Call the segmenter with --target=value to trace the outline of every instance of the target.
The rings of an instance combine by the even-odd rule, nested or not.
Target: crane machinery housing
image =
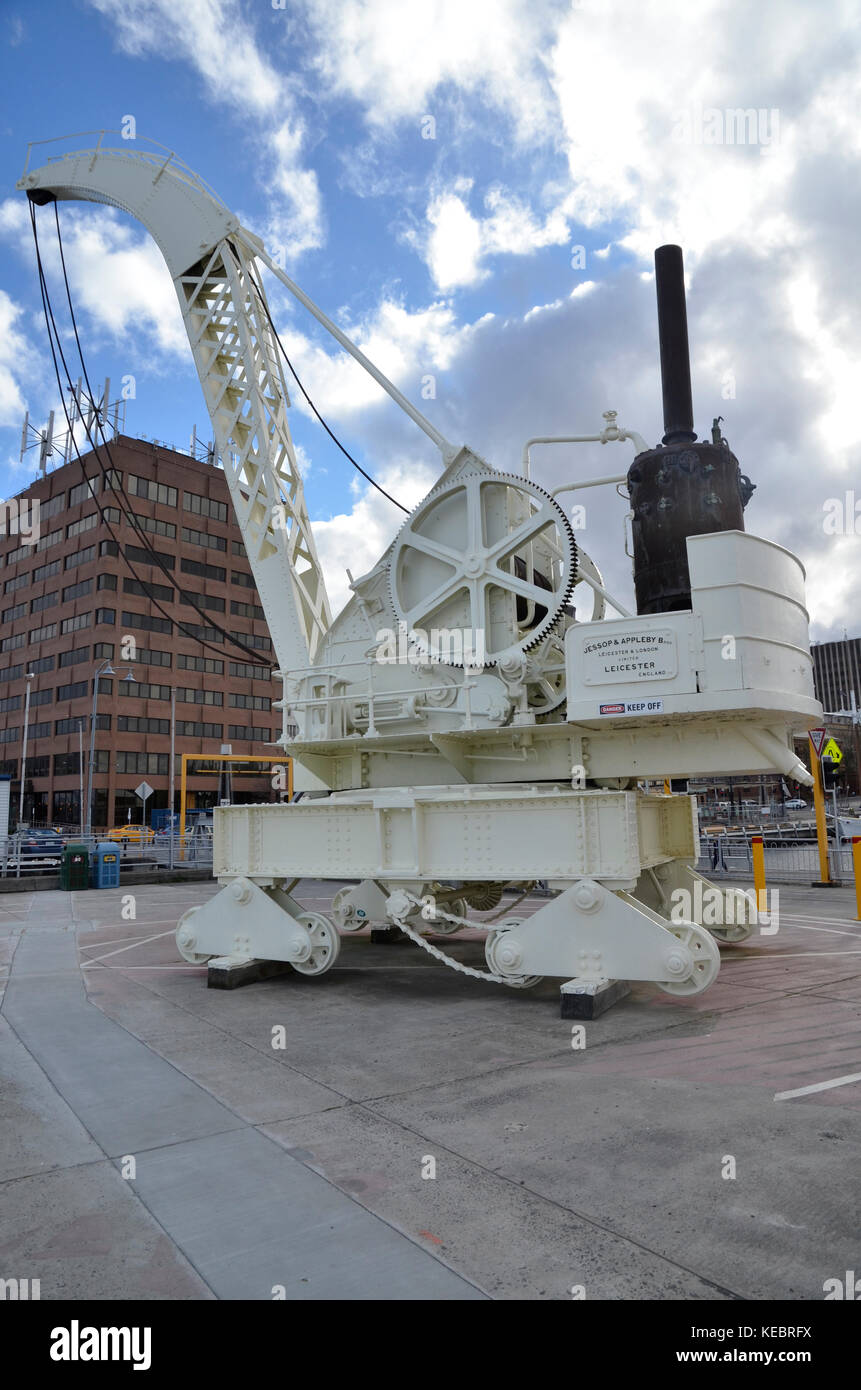
[[[822,717],[813,687],[802,564],[783,547],[745,532],[742,510],[752,489],[716,423],[711,443],[698,442],[693,428],[682,256],[678,247],[660,247],[656,262],[665,434],[654,450],[607,411],[601,432],[568,438],[630,443],[637,453],[624,479],[631,502],[636,614],[609,595],[596,562],[579,546],[559,493],[620,478],[579,480],[549,493],[530,476],[527,445],[522,473],[499,471],[467,446],[451,444],[306,295],[200,178],[169,150],[106,141],[102,131],[96,144],[49,154],[17,184],[35,204],[79,199],[124,209],[148,228],[172,276],[239,525],[271,634],[283,688],[281,746],[293,758],[299,802],[222,808],[215,812],[214,872],[222,891],[180,919],[176,943],[186,961],[281,961],[305,975],[323,975],[337,959],[341,934],[375,923],[398,928],[438,960],[463,974],[522,989],[547,975],[594,996],[612,981],[651,981],[673,995],[694,995],[711,985],[720,967],[718,941],[742,940],[753,929],[732,889],[723,890],[722,916],[708,928],[695,918],[698,842],[695,798],[644,791],[650,779],[775,771],[809,785],[812,779],[793,751],[793,737]],[[441,454],[441,474],[367,574],[350,578],[351,598],[332,617],[288,422],[289,398],[260,268],[266,266],[430,438]],[[486,929],[486,971],[469,968],[426,938],[429,915],[437,936],[480,924],[466,913],[497,908],[507,888],[543,880],[553,895],[529,918],[499,917]],[[344,881],[328,916],[304,909],[294,890],[304,878]]]

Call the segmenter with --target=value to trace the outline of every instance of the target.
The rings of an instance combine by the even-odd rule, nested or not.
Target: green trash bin
[[[89,852],[85,844],[75,843],[66,846],[62,852],[60,874],[60,885],[62,889],[71,890],[85,889],[89,887]]]

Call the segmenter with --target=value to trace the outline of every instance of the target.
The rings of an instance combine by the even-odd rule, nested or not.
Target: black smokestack
[[[655,264],[664,424],[663,445],[695,442],[696,437],[693,422],[691,380],[682,248],[675,245],[664,245],[655,250]]]
[[[638,615],[688,610],[692,606],[687,550],[687,538],[716,531],[744,530],[743,509],[753,489],[715,421],[712,442],[697,441],[693,425],[692,398],[682,249],[670,244],[655,250],[656,282],[664,422],[663,444],[637,455],[628,473],[628,490],[631,503],[634,552],[634,576]]]

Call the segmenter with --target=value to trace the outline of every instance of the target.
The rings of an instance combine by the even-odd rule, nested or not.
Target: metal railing
[[[762,834],[763,841],[766,881],[816,883],[821,877],[817,840],[800,834],[797,827],[764,826],[747,832],[723,832],[716,834],[700,834],[700,856],[696,866],[698,872],[711,879],[753,879],[751,839],[754,834]],[[842,841],[839,848],[830,837],[828,847],[829,870],[832,879],[853,882],[852,841]]]
[[[212,837],[192,834],[186,835],[155,834],[138,841],[109,841],[119,856],[121,869],[205,868],[211,867],[213,859]],[[66,844],[84,845],[92,855],[97,845],[109,843],[107,836],[70,836],[55,845],[47,843],[33,846],[31,831],[9,834],[0,845],[0,878],[32,878],[42,876],[56,876],[61,872],[62,852]]]

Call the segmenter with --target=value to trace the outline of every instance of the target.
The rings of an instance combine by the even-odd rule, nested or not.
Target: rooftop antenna
[[[42,441],[40,449],[39,462],[40,473],[45,476],[47,469],[47,461],[52,451],[53,432],[54,422],[54,411],[52,410],[49,415],[47,428],[44,433],[40,436]]]

